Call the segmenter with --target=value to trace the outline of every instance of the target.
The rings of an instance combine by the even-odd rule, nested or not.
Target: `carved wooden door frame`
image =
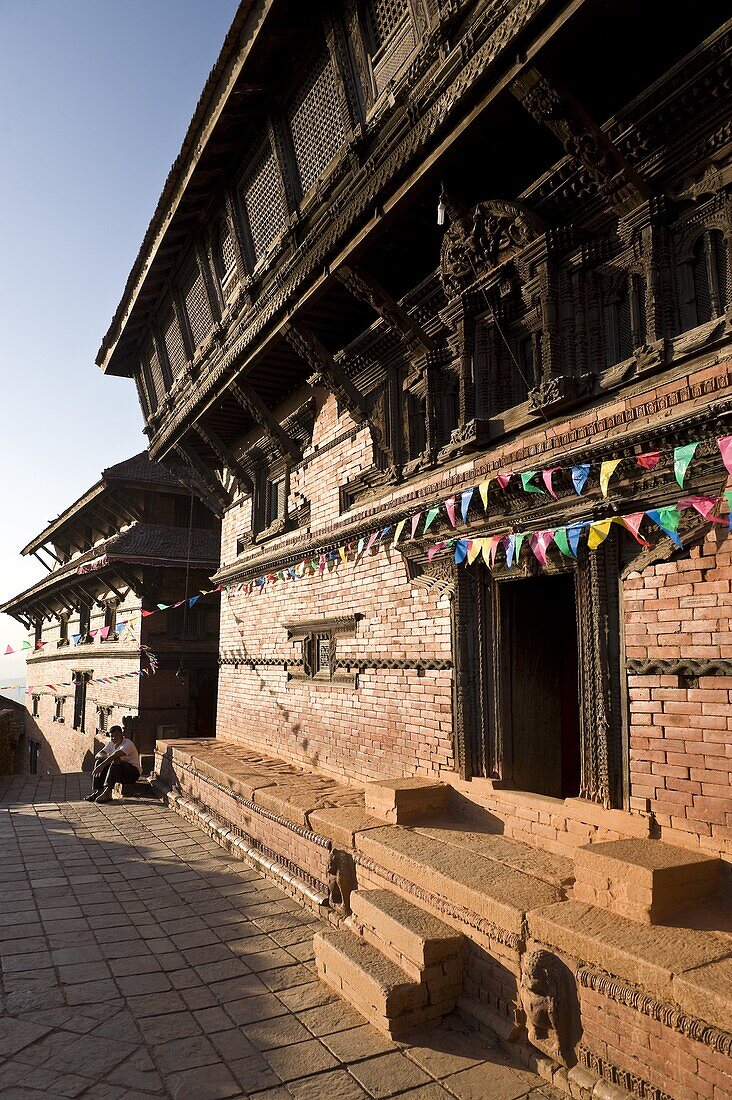
[[[615,540],[590,553],[581,547],[578,562],[561,562],[550,567],[548,571],[574,574],[578,648],[581,755],[581,797],[610,808],[623,805],[628,764],[623,735],[621,673],[620,583]],[[507,785],[511,782],[511,735],[505,716],[505,689],[510,677],[510,652],[499,607],[500,586],[506,582],[520,583],[522,577],[516,573],[460,568],[455,569],[452,620],[454,667],[454,745],[456,765],[461,777],[487,776]]]

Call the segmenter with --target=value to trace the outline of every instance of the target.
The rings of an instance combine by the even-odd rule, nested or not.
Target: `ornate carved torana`
[[[519,203],[494,200],[480,202],[470,211],[460,213],[451,222],[444,236],[441,249],[440,264],[442,283],[448,297],[458,294],[486,275],[516,256],[519,252],[540,235],[544,227],[540,219]]]

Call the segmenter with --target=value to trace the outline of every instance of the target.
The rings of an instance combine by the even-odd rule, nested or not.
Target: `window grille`
[[[694,305],[696,314],[695,323],[702,324],[710,320],[712,315],[712,310],[707,259],[707,250],[705,238],[699,238],[694,247],[692,265],[692,271],[694,298]]]
[[[209,333],[213,324],[213,318],[202,272],[198,264],[195,264],[188,275],[185,285],[184,296],[186,313],[195,347],[199,347]]]
[[[722,233],[715,229],[710,234],[711,257],[717,293],[717,314],[721,315],[726,312],[732,300],[730,270],[727,244]]]
[[[331,640],[330,635],[318,635],[316,639],[316,652],[315,656],[316,662],[316,671],[321,671],[325,672],[330,670],[331,660],[330,661],[331,645]]]
[[[307,193],[339,150],[346,138],[340,111],[335,75],[328,54],[322,54],[308,71],[290,105],[288,112],[288,121],[298,168],[302,193]]]
[[[85,732],[86,702],[87,685],[89,674],[85,672],[73,672],[74,690],[73,728],[78,731]]]
[[[493,417],[527,401],[529,388],[534,384],[536,370],[534,341],[524,330],[509,330],[506,336],[510,346],[509,351],[503,336],[490,321],[482,320],[477,324],[476,351],[479,403],[482,416]]]
[[[367,0],[366,7],[366,20],[373,52],[378,52],[409,13],[409,5],[408,0]]]
[[[148,389],[153,409],[157,408],[165,396],[167,388],[163,370],[155,345],[151,342],[148,346],[143,362],[145,372],[150,381]]]
[[[284,475],[268,482],[266,493],[266,526],[270,526],[284,515],[285,509],[285,493],[286,485]]]
[[[216,260],[217,274],[221,286],[224,291],[231,288],[233,278],[236,272],[236,255],[234,238],[228,219],[224,219],[221,224],[217,235],[215,256]]]
[[[39,717],[40,695],[36,694],[32,694],[32,717],[36,718]]]
[[[278,169],[272,148],[268,148],[263,154],[244,182],[242,195],[256,261],[260,259],[285,226],[287,213],[281,188]]]
[[[56,722],[64,722],[64,713],[63,715],[65,701],[65,697],[61,696],[62,697],[55,697],[55,703],[53,721]]]
[[[164,321],[162,328],[167,355],[172,375],[175,378],[182,374],[187,363],[187,355],[174,309],[171,308]]]
[[[207,608],[196,605],[187,608],[184,606],[173,608],[168,612],[169,634],[173,639],[184,641],[199,641],[204,640],[206,633],[206,622]]]
[[[42,641],[43,631],[43,619],[37,619],[34,623],[34,648],[38,648]]]
[[[603,310],[603,328],[605,360],[603,364],[607,367],[629,358],[633,352],[633,333],[632,329],[630,296],[627,285],[622,288],[621,293],[605,303]]]

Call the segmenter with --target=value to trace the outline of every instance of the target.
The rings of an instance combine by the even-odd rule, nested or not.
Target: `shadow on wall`
[[[38,724],[24,704],[0,696],[0,775],[20,775],[46,773],[59,774],[61,769]]]

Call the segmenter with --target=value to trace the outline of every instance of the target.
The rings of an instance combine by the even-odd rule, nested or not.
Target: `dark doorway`
[[[574,797],[579,794],[581,776],[578,651],[574,577],[570,573],[500,583],[500,604],[507,649],[503,666],[507,678],[504,715],[510,758],[510,776],[515,788],[558,798]]]

